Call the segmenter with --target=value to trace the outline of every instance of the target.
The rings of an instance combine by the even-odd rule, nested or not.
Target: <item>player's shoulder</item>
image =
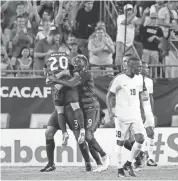
[[[151,84],[153,84],[153,79],[149,78],[150,77],[145,77],[145,81]]]

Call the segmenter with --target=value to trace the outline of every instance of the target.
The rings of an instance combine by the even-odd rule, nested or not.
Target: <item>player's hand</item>
[[[109,113],[109,114],[110,119],[113,123],[114,121],[117,116],[113,113]]]

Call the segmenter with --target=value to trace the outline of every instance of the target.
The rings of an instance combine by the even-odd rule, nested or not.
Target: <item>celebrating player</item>
[[[73,58],[72,63],[73,64],[75,68],[74,72],[75,76],[72,79],[68,80],[60,80],[52,78],[51,81],[64,85],[64,86],[73,87],[78,86],[80,104],[84,114],[85,125],[86,133],[85,138],[89,145],[90,149],[95,149],[100,155],[102,159],[103,163],[103,165],[102,165],[95,170],[100,172],[105,170],[108,169],[109,165],[110,165],[110,161],[109,157],[103,150],[96,140],[94,136],[94,132],[96,131],[98,125],[100,112],[100,105],[98,101],[94,92],[94,82],[92,74],[89,72],[87,70],[88,61],[86,57],[82,55],[77,55],[77,56]]]
[[[135,172],[134,172],[132,167],[132,163],[135,158],[139,153],[142,147],[144,140],[144,127],[141,115],[141,112],[144,117],[143,104],[140,92],[143,91],[143,81],[134,75],[139,75],[141,68],[141,62],[138,58],[134,57],[129,57],[126,72],[119,75],[115,77],[115,78],[111,83],[107,97],[107,105],[111,121],[115,121],[116,133],[117,143],[116,148],[118,167],[118,177],[125,177],[124,169],[128,171],[131,176],[136,176]],[[135,138],[135,142],[131,150],[130,156],[128,157],[128,161],[122,166],[123,149],[124,141],[127,140],[130,133],[130,129],[133,133]],[[116,102],[115,111],[115,115],[112,111],[112,103],[114,96]]]
[[[66,78],[70,78],[69,72],[68,67],[69,69],[69,64],[68,59],[66,53],[59,52],[57,53],[52,53],[50,56],[46,57],[45,64],[45,72],[47,76],[47,83],[50,83],[49,78],[50,77],[58,78],[58,79],[62,77],[64,72],[66,73],[65,79]],[[62,146],[67,145],[67,141],[69,137],[69,136],[66,129],[66,123],[64,115],[64,100],[65,94],[68,89],[71,89],[68,87],[64,87],[61,85],[52,83],[52,95],[54,104],[58,114],[58,123],[62,131],[63,135],[63,141]],[[84,121],[83,114],[78,103],[79,102],[71,102],[71,105],[75,113],[76,118],[78,121],[80,128],[79,144],[80,142],[81,144],[84,140],[85,136]]]
[[[39,171],[44,172],[49,172],[55,170],[54,157],[54,147],[55,149],[54,135],[56,134],[57,130],[59,130],[61,129],[59,124],[58,123],[58,119],[57,110],[55,109],[52,114],[48,123],[47,129],[45,133],[46,139],[46,150],[48,159],[48,163],[44,168]],[[64,99],[65,101],[65,106],[70,106],[70,112],[73,117],[72,119],[69,119],[69,110],[65,111],[66,119],[70,129],[72,130],[76,138],[77,141],[80,135],[80,127],[78,121],[73,119],[75,117],[75,113],[72,106],[74,104],[70,104],[73,103],[78,102],[78,90],[77,92],[76,88],[71,88],[67,90],[66,91]],[[84,141],[78,145],[80,149],[86,164],[86,171],[91,171],[91,167],[89,155],[88,147],[85,141]],[[77,129],[75,129],[76,127],[76,122],[77,124]]]

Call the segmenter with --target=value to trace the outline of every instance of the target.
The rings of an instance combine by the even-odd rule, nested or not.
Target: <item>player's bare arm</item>
[[[71,87],[75,87],[81,84],[81,81],[79,77],[78,76],[74,76],[74,77],[68,80],[60,80],[53,77],[49,78],[50,80],[51,81],[58,84],[62,84],[64,86]]]
[[[113,101],[115,98],[115,94],[113,92],[109,91],[107,94],[106,98],[106,102],[108,110],[109,115],[112,122],[114,122],[114,117],[116,117],[112,110]]]
[[[143,100],[141,95],[142,93],[143,92],[139,92],[139,96],[140,104],[141,115],[144,122],[146,119],[143,105]]]

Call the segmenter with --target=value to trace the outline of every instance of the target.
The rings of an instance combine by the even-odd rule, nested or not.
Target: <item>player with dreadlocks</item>
[[[100,172],[105,170],[108,169],[108,168],[110,164],[110,160],[109,156],[105,153],[97,141],[94,136],[94,132],[95,132],[98,126],[98,124],[100,120],[100,105],[95,94],[94,87],[94,81],[93,76],[91,72],[87,71],[88,66],[88,62],[87,58],[83,55],[77,55],[77,56],[73,58],[72,63],[74,67],[74,77],[69,80],[60,80],[53,78],[49,79],[51,81],[58,84],[62,84],[63,86],[70,87],[76,87],[78,88],[79,96],[79,100],[80,106],[84,114],[85,129],[85,138],[88,143],[91,152],[92,149],[97,151],[100,155],[102,159],[103,163],[102,165],[98,167],[95,171],[96,171]]]

